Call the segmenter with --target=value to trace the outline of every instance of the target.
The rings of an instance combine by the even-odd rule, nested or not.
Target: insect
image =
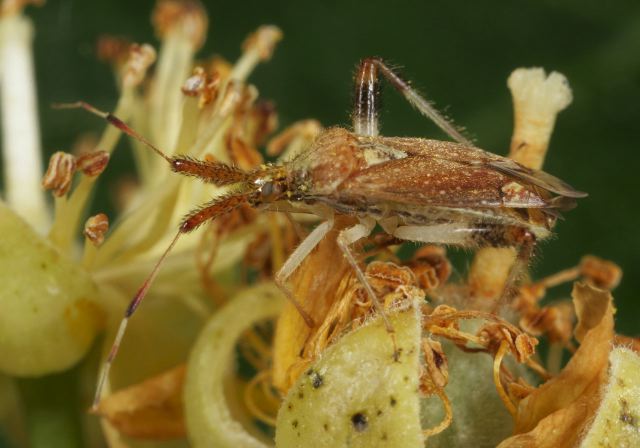
[[[537,241],[548,237],[561,212],[575,207],[576,199],[587,196],[552,175],[527,168],[514,161],[477,148],[463,136],[395,71],[377,57],[361,60],[355,79],[353,130],[334,128],[326,129],[307,150],[289,162],[262,166],[249,172],[218,162],[198,160],[178,155],[169,156],[110,113],[102,112],[83,102],[66,105],[86,109],[104,118],[119,129],[142,142],[166,160],[174,172],[195,177],[218,186],[235,185],[229,194],[214,199],[188,214],[182,222],[174,239],[128,306],[100,378],[94,405],[99,401],[101,389],[117,351],[129,320],[146,294],[164,259],[181,235],[191,232],[199,226],[244,204],[265,209],[311,213],[323,219],[293,252],[277,274],[275,280],[310,327],[316,324],[286,287],[287,279],[332,228],[336,213],[357,217],[358,223],[340,232],[337,238],[338,245],[385,321],[389,332],[393,331],[351,248],[354,243],[369,236],[377,223],[391,236],[401,240],[469,247],[517,247],[521,259],[526,260]],[[378,136],[378,116],[380,104],[380,74],[422,114],[435,122],[454,142],[412,138],[394,138]]]

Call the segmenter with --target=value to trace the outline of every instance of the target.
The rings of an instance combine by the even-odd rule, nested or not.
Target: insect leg
[[[509,270],[501,295],[494,305],[493,311],[495,311],[515,297],[517,293],[516,284],[520,277],[526,273],[528,266],[534,250],[536,241],[535,237],[532,233],[525,230],[520,233],[517,237],[517,242],[515,245],[517,252],[516,257]]]
[[[466,224],[447,223],[427,226],[413,225],[400,226],[395,229],[393,236],[403,240],[428,243],[443,244],[448,244],[460,246],[470,246],[477,245],[473,240],[478,238],[476,235],[480,230],[474,226]]]
[[[475,146],[467,139],[441,114],[421,95],[393,69],[387,65],[381,58],[367,58],[361,63],[360,67],[367,65],[375,66],[392,86],[402,94],[407,100],[412,105],[423,115],[431,120],[454,140],[465,145]]]
[[[291,302],[310,328],[315,327],[315,323],[311,316],[303,309],[301,304],[296,299],[291,291],[287,286],[286,281],[299,266],[309,254],[321,241],[333,227],[334,223],[333,215],[329,215],[327,220],[318,225],[301,243],[288,258],[275,277],[275,284],[282,290],[289,301]]]
[[[96,410],[102,395],[102,390],[108,377],[111,366],[117,354],[127,328],[129,320],[146,296],[149,289],[159,272],[161,266],[172,249],[183,234],[188,233],[195,229],[203,223],[216,217],[229,212],[248,200],[247,195],[239,194],[217,198],[192,212],[185,217],[177,233],[133,298],[129,304],[121,321],[115,338],[107,358],[101,371],[93,403],[92,409]]]
[[[378,135],[378,117],[380,105],[380,86],[377,71],[377,67],[372,59],[364,59],[361,62],[356,73],[354,81],[354,107],[352,116],[354,132],[359,135],[374,137]]]
[[[365,218],[359,223],[347,229],[341,231],[337,239],[337,242],[355,273],[358,279],[367,292],[372,301],[376,310],[382,317],[384,321],[386,329],[390,333],[394,332],[393,328],[384,311],[383,307],[378,298],[357,262],[349,246],[359,240],[368,236],[375,226],[376,221],[371,218]]]
[[[535,246],[535,235],[529,231],[521,227],[509,225],[498,225],[466,223],[449,223],[429,226],[420,226],[414,225],[398,227],[392,234],[398,238],[405,240],[429,243],[448,244],[464,247],[516,247],[517,255],[515,262],[511,267],[500,298],[494,305],[494,310],[508,302],[515,292],[514,286],[520,275],[526,270]]]

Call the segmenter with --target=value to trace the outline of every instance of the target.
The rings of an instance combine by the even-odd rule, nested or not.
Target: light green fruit
[[[376,319],[341,338],[336,344],[329,348],[291,388],[278,414],[276,430],[276,446],[280,448],[299,447],[396,447],[423,447],[423,438],[420,423],[419,383],[420,317],[416,306],[407,310],[391,314],[390,319],[395,330],[397,357],[394,357],[394,348],[392,339],[381,319]]]
[[[4,204],[0,204],[0,371],[9,375],[24,376],[37,376],[67,369],[84,356],[103,322],[103,314],[99,306],[97,289],[88,274],[73,262],[63,256]]]
[[[581,448],[628,448],[640,446],[640,356],[631,350],[621,347],[612,349],[609,359],[610,364],[608,384],[605,389],[603,398],[592,425],[582,442]]]

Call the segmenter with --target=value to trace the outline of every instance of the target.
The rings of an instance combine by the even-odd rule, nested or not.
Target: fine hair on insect
[[[537,241],[547,238],[561,213],[574,207],[577,199],[587,196],[558,178],[544,172],[528,168],[512,160],[477,148],[391,67],[380,58],[372,57],[361,60],[355,76],[352,130],[339,127],[325,129],[309,148],[287,162],[263,165],[248,172],[224,163],[178,155],[168,155],[111,113],[103,112],[84,102],[60,105],[65,108],[82,108],[104,118],[118,129],[141,142],[167,161],[173,171],[218,186],[231,186],[228,192],[197,208],[185,216],[173,239],[129,304],[101,373],[94,401],[94,408],[99,402],[104,384],[130,319],[146,295],[167,255],[182,235],[191,232],[203,224],[244,205],[270,210],[312,214],[322,219],[289,257],[275,276],[275,281],[311,328],[316,324],[287,286],[287,280],[311,252],[333,228],[335,215],[347,215],[357,218],[357,223],[339,232],[336,242],[391,333],[393,329],[352,248],[353,244],[369,236],[378,224],[391,237],[400,240],[470,248],[489,247],[514,247],[517,252],[516,262],[511,268],[503,296],[520,271],[525,267]],[[454,141],[444,141],[404,137],[387,137],[379,135],[380,83],[382,77],[401,94],[412,106],[442,129]]]

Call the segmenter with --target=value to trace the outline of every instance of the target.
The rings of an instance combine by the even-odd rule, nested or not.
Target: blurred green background
[[[511,100],[506,85],[507,75],[518,66],[539,66],[566,74],[576,98],[570,108],[560,115],[545,168],[590,195],[557,226],[557,238],[544,243],[534,264],[538,276],[575,265],[583,254],[594,254],[619,262],[626,274],[616,293],[619,331],[637,335],[639,331],[640,302],[636,298],[640,289],[639,241],[640,201],[638,130],[640,126],[640,3],[636,1],[583,1],[563,2],[548,0],[507,2],[489,1],[345,1],[317,2],[252,0],[248,1],[204,2],[210,16],[210,32],[201,56],[218,53],[233,61],[240,53],[240,44],[248,33],[263,23],[279,24],[285,35],[272,61],[259,67],[252,79],[264,97],[277,102],[282,127],[301,118],[314,117],[326,125],[348,125],[351,96],[351,75],[359,58],[375,54],[403,67],[406,76],[460,125],[464,125],[480,147],[505,155],[512,128]],[[117,96],[110,68],[95,59],[95,40],[104,33],[126,36],[135,41],[157,44],[149,18],[154,1],[98,0],[87,1],[51,0],[44,7],[28,9],[36,27],[35,52],[44,147],[48,151],[69,149],[76,136],[81,132],[102,130],[104,124],[90,115],[50,110],[51,102],[84,99],[108,110],[114,106]],[[415,112],[388,87],[382,119],[382,132],[387,135],[442,137],[438,130]],[[132,163],[125,150],[120,149],[102,181],[106,186]],[[568,288],[554,294],[568,294]]]

